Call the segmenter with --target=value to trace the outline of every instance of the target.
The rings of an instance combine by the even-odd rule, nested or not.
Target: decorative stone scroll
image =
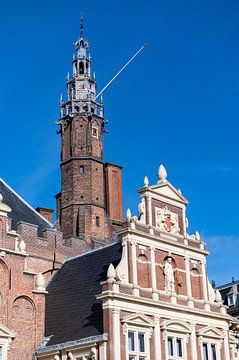
[[[156,223],[156,227],[162,230],[172,234],[179,234],[180,230],[179,226],[178,215],[175,213],[171,212],[171,210],[166,206],[163,208],[155,208]]]

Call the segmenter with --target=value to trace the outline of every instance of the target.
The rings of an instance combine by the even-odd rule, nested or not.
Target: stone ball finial
[[[195,236],[196,240],[199,241],[200,241],[201,238],[199,233],[200,232],[196,231]]]
[[[45,291],[45,281],[44,277],[42,273],[38,273],[36,277],[36,290],[41,291]]]
[[[181,189],[178,189],[178,193],[182,195],[182,193]]]
[[[126,217],[129,222],[131,218],[131,212],[129,208],[128,208],[126,213]]]
[[[55,355],[54,358],[54,360],[60,360],[60,359],[59,355]]]
[[[114,267],[112,263],[111,263],[108,268],[107,275],[107,279],[112,281],[113,280],[114,280],[116,276],[116,272]]]
[[[161,164],[159,167],[158,171],[158,175],[159,181],[166,181],[167,176],[167,172],[164,166]]]
[[[144,179],[144,185],[146,188],[149,184],[149,181],[147,176],[145,176]]]
[[[4,201],[3,200],[3,197],[1,193],[0,194],[0,202]]]

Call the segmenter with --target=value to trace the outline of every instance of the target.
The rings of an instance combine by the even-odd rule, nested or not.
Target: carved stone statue
[[[175,294],[175,283],[174,270],[172,264],[173,259],[170,257],[169,256],[166,260],[164,267],[165,287],[165,289],[166,293],[171,294]]]
[[[138,206],[139,218],[140,222],[144,223],[145,225],[145,200],[146,199],[142,198]]]

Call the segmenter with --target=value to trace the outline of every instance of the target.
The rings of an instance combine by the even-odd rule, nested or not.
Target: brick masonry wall
[[[116,220],[119,221],[123,221],[123,212],[122,189],[122,172],[121,167],[113,165],[106,163],[105,166],[105,173],[106,195],[106,203],[107,213],[110,219]]]
[[[12,331],[16,333],[16,337],[11,344],[8,353],[8,360],[32,360],[32,353],[41,342],[44,336],[45,298],[45,294],[34,292],[35,286],[36,274],[40,272],[44,273],[45,281],[48,281],[52,273],[51,271],[53,267],[57,269],[65,258],[71,256],[87,251],[90,247],[82,240],[70,237],[67,241],[63,239],[62,233],[57,231],[48,229],[43,232],[43,238],[37,237],[38,231],[37,226],[21,222],[17,228],[17,233],[11,232],[11,222],[10,218],[0,216],[1,227],[0,236],[0,322]],[[26,254],[21,252],[18,247],[19,242],[23,240],[26,245]]]

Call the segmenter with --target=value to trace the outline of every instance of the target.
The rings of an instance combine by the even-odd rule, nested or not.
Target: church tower
[[[60,118],[59,122],[61,138],[61,193],[57,195],[57,214],[61,229],[65,238],[72,237],[77,237],[91,244],[95,241],[111,241],[114,227],[118,227],[123,219],[122,200],[122,180],[121,167],[103,162],[103,134],[105,125],[103,103],[96,101],[96,78],[91,73],[91,61],[88,42],[85,38],[83,32],[83,22],[81,18],[81,28],[80,37],[75,43],[75,51],[72,62],[73,70],[73,77],[67,76],[67,101],[60,100]]]

